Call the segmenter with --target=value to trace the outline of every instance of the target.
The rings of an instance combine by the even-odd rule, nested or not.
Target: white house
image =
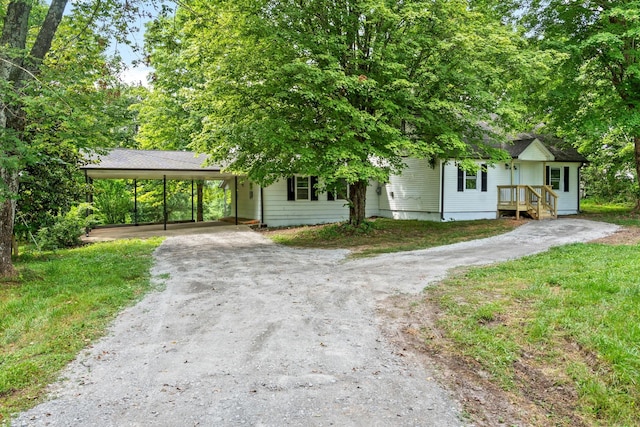
[[[407,167],[400,175],[391,177],[388,183],[371,182],[367,192],[366,215],[403,219],[415,219],[439,221],[491,219],[510,212],[517,216],[525,212],[535,218],[552,217],[579,213],[580,168],[587,160],[573,148],[557,148],[557,140],[540,136],[524,136],[510,144],[501,146],[510,154],[511,162],[489,165],[486,160],[478,159],[479,171],[475,173],[466,172],[458,167],[454,159],[433,161],[406,158]],[[318,178],[305,176],[296,176],[262,188],[245,178],[227,181],[239,217],[257,219],[263,224],[271,226],[329,223],[348,220],[348,208],[342,194],[318,193],[313,189]]]
[[[478,172],[468,172],[459,168],[455,159],[430,161],[406,158],[407,167],[400,175],[391,177],[388,183],[371,182],[367,190],[366,215],[402,219],[414,219],[438,221],[489,219],[505,214],[527,214],[537,219],[579,213],[580,168],[587,160],[573,148],[558,148],[558,141],[545,136],[524,136],[500,147],[508,153],[511,160],[506,163],[492,164],[482,159],[475,160],[479,167]],[[280,226],[337,222],[347,220],[349,211],[346,200],[347,188],[338,189],[335,193],[316,191],[317,177],[294,176],[264,188],[252,182],[246,177],[229,174],[223,167],[205,164],[206,156],[197,156],[188,152],[115,149],[82,167],[87,179],[132,179],[136,188],[138,179],[220,180],[232,196],[232,215],[270,226]],[[165,205],[165,228],[168,219]]]

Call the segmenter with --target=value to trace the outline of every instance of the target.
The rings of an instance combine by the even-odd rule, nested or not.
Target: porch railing
[[[498,186],[498,212],[503,211],[515,211],[518,219],[521,212],[527,212],[536,219],[549,218],[547,217],[557,218],[557,202],[558,196],[549,185],[506,185],[504,186]]]

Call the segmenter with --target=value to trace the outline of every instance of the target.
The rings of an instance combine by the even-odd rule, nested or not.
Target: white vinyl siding
[[[346,200],[328,200],[326,192],[318,194],[318,200],[299,200],[293,201],[287,200],[287,180],[283,179],[264,189],[264,207],[265,217],[263,222],[269,226],[307,225],[338,222],[348,220],[349,210]],[[378,215],[378,198],[376,192],[377,185],[371,185],[367,189],[366,216]]]
[[[462,191],[460,191],[459,178],[459,169],[454,160],[444,163],[444,211],[442,216],[445,221],[456,220],[489,219],[496,218],[497,204],[497,185],[510,183],[510,170],[505,170],[504,165],[488,165],[486,174],[481,173],[481,168],[485,161],[478,161],[478,171],[475,176],[476,189],[467,189],[467,172],[462,175]],[[486,191],[479,191],[483,186],[481,176],[486,178]]]
[[[440,168],[438,163],[433,168],[426,159],[406,159],[407,168],[399,175],[390,176],[390,182],[380,187],[380,215],[387,217],[399,219],[410,219],[439,220],[440,186]]]

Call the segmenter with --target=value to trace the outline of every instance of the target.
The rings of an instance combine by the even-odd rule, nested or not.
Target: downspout
[[[195,222],[194,211],[194,181],[192,178],[191,183],[191,221],[194,222]]]
[[[442,160],[441,163],[441,210],[440,208],[441,214],[441,221],[445,221],[444,210],[445,203],[444,201],[445,191],[444,187],[445,183],[445,164]]]

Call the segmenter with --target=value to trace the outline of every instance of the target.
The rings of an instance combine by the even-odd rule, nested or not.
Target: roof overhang
[[[97,154],[90,156],[94,159],[88,164],[81,167],[87,177],[94,179],[147,179],[152,180],[159,179],[180,180],[223,180],[231,178],[237,175],[224,171],[220,165],[210,165],[206,163],[209,158],[205,155],[197,155],[191,152],[181,151],[135,150],[118,148],[109,151],[105,154]]]

